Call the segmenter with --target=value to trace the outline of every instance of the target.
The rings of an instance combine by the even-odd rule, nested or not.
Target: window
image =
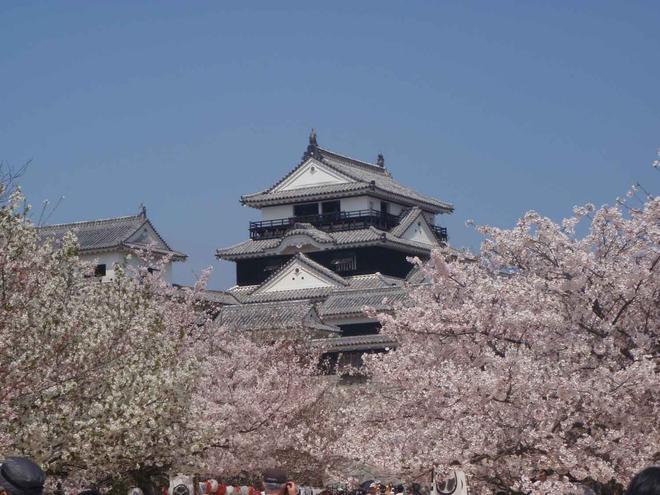
[[[340,211],[340,201],[329,201],[327,202],[323,202],[321,205],[321,210],[322,214],[326,214],[339,213]]]
[[[340,257],[338,257],[332,260],[332,265],[337,273],[351,272],[357,269],[356,257],[353,253],[352,255],[347,255]]]
[[[106,264],[97,264],[94,271],[94,276],[97,277],[105,277],[106,275]]]
[[[310,203],[308,204],[300,204],[294,205],[294,217],[303,217],[315,215],[318,215],[318,203]]]

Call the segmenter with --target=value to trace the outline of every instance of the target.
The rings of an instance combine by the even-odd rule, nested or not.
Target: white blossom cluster
[[[312,411],[328,386],[316,373],[314,353],[288,341],[230,333],[210,322],[207,304],[201,296],[208,275],[206,271],[193,289],[172,288],[160,277],[162,270],[128,273],[116,265],[114,280],[101,283],[90,275],[94,268],[80,261],[75,236],[67,235],[61,243],[41,242],[21,206],[24,200],[18,191],[0,211],[0,456],[25,454],[41,462],[53,481],[61,478],[69,486],[110,485],[117,480],[135,479],[146,473],[202,472],[209,469],[222,473],[263,467],[262,462],[293,462],[301,448],[287,449],[288,442],[304,438],[307,422],[313,419]],[[143,266],[155,266],[168,260],[153,257]],[[135,253],[148,258],[151,253]]]

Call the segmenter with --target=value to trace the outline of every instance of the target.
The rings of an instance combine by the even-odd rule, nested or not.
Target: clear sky
[[[36,210],[42,201],[66,197],[48,220],[55,223],[133,214],[143,202],[156,227],[172,246],[191,255],[188,262],[176,265],[175,280],[188,283],[204,266],[215,266],[211,287],[220,288],[233,284],[233,264],[214,260],[214,249],[247,239],[248,220],[258,219],[258,211],[240,206],[239,195],[266,188],[297,164],[305,148],[310,128],[317,128],[319,145],[372,162],[381,151],[394,177],[406,185],[455,204],[456,214],[440,218],[454,246],[478,248],[480,238],[464,224],[466,219],[508,227],[528,208],[560,220],[575,204],[611,202],[637,180],[657,193],[660,179],[650,166],[660,142],[660,2],[571,1],[395,2],[386,1],[142,2],[32,2],[0,1],[0,159],[15,166],[33,160],[22,186]]]

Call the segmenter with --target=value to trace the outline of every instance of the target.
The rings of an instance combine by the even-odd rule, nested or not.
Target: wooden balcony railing
[[[447,228],[434,225],[431,225],[431,229],[432,229],[437,239],[441,241],[442,242],[446,242],[448,239]]]
[[[256,240],[280,237],[297,223],[308,223],[321,230],[328,232],[362,229],[373,226],[381,230],[388,231],[400,223],[401,217],[372,209],[345,211],[311,215],[297,216],[279,219],[250,222],[249,226],[250,238]],[[437,239],[443,242],[447,242],[447,228],[432,225],[431,227]]]
[[[250,239],[261,239],[279,237],[296,223],[308,223],[324,231],[335,231],[360,229],[372,226],[384,230],[389,230],[400,222],[398,216],[371,209],[366,210],[344,211],[312,215],[299,216],[270,220],[249,222]]]

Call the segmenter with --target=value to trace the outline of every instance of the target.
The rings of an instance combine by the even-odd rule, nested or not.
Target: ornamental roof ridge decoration
[[[154,252],[161,254],[171,254],[176,262],[187,258],[186,254],[172,249],[152,223],[146,216],[146,208],[142,207],[137,215],[123,216],[104,219],[55,224],[36,227],[40,239],[44,241],[50,239],[56,242],[62,239],[66,233],[71,232],[77,237],[81,251],[94,252],[120,248],[131,249],[147,249],[152,248]],[[131,239],[144,225],[148,226],[162,244],[162,248],[150,246]]]
[[[282,178],[270,187],[262,191],[241,196],[241,203],[258,208],[270,204],[282,204],[289,200],[334,194],[339,195],[353,195],[368,191],[383,196],[391,196],[414,205],[421,205],[436,213],[453,211],[453,205],[419,193],[395,181],[390,172],[384,167],[384,160],[379,157],[377,165],[359,160],[319,147],[315,133],[313,129],[310,137],[309,144],[301,162]],[[306,165],[310,159],[354,180],[356,182],[303,187],[294,190],[280,191],[273,191],[302,167]]]
[[[319,147],[319,150],[324,159],[332,159],[363,168],[371,172],[378,173],[392,177],[391,174],[384,166],[384,157],[382,161],[383,166],[378,165],[380,158],[378,160],[376,164],[371,163],[341,154],[328,149],[322,148]],[[379,158],[383,156],[382,154],[379,154]]]

